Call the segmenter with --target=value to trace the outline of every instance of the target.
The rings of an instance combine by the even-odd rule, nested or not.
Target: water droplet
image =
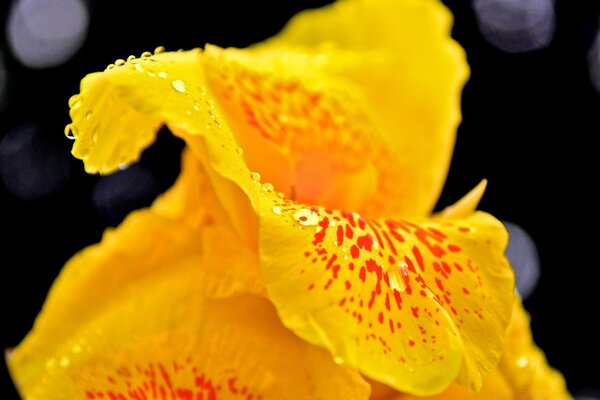
[[[251,172],[251,179],[255,182],[260,182],[261,178],[261,177],[260,173],[256,172]]]
[[[180,93],[184,93],[186,90],[186,83],[181,80],[175,80],[171,82],[172,87],[178,92]]]
[[[159,46],[155,48],[154,52],[155,56],[157,54],[163,53],[165,50],[165,48],[163,46]]]
[[[524,368],[528,366],[529,362],[528,358],[524,356],[521,356],[517,361],[517,366],[520,368]]]
[[[283,199],[285,197],[284,193],[278,192],[277,195],[279,198]]]
[[[219,128],[223,127],[222,126],[219,120],[218,119],[214,119],[214,121],[215,125]]]
[[[88,111],[85,115],[85,119],[88,120],[90,120],[93,114],[92,111]]]
[[[200,108],[198,104],[194,104],[193,107],[193,108],[195,111],[199,111],[200,109]]]
[[[79,94],[75,94],[69,98],[68,103],[69,107],[75,109],[79,107],[81,105],[80,96]]]
[[[159,71],[161,72],[158,72],[158,77],[163,78],[161,79],[166,79],[168,76],[169,75],[165,72],[163,71]]]
[[[149,77],[155,77],[156,75],[154,72],[150,71],[148,71],[147,74]]]
[[[213,111],[211,110],[209,110],[208,113],[209,118],[213,119],[213,120],[215,119],[215,115]]]
[[[141,58],[148,58],[152,56],[152,53],[148,51],[144,51],[141,55]]]
[[[304,226],[312,226],[317,225],[319,221],[319,217],[317,213],[307,208],[303,208],[298,210],[293,214],[293,218],[300,224]]]
[[[245,153],[244,152],[243,148],[239,147],[236,148],[236,153],[241,156]]]
[[[408,266],[406,262],[402,261],[397,266],[393,265],[389,268],[388,273],[389,280],[391,288],[400,292],[404,292],[406,289],[406,279],[408,279],[408,274],[406,270]]]
[[[145,71],[141,64],[137,63],[136,65],[135,63],[135,68],[138,72],[142,73],[145,72]]]
[[[109,64],[106,68],[105,70],[110,70],[116,67],[115,66],[114,64]]]
[[[70,366],[70,360],[66,357],[62,357],[59,362],[59,365],[64,368]]]
[[[282,213],[281,207],[279,206],[273,206],[272,211],[273,213],[277,215],[281,215]]]
[[[126,62],[131,62],[137,58],[133,55],[129,55],[126,60],[128,61]]]
[[[262,190],[267,193],[273,192],[274,188],[272,184],[267,182],[262,185]]]
[[[120,163],[118,168],[122,171],[127,169],[128,167],[129,166],[125,163]]]
[[[114,64],[114,65],[118,67],[119,66],[121,66],[125,64],[125,60],[121,59],[117,59]]]
[[[72,124],[69,124],[65,126],[64,133],[67,138],[71,140],[75,140],[74,128],[73,128]]]

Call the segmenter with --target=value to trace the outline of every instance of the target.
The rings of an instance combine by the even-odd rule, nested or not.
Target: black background
[[[490,183],[480,208],[525,228],[538,245],[543,273],[537,289],[525,304],[532,315],[534,337],[547,354],[550,363],[563,372],[574,395],[600,388],[600,345],[594,325],[598,318],[598,246],[597,178],[598,148],[594,141],[600,130],[600,96],[594,89],[588,76],[586,56],[598,26],[600,2],[559,0],[556,4],[557,30],[549,48],[525,54],[507,54],[491,46],[480,35],[469,1],[449,0],[445,2],[455,14],[454,37],[465,47],[472,72],[463,94],[463,119],[449,176],[439,205],[453,202],[485,177]],[[85,45],[66,65],[36,71],[22,66],[11,56],[4,36],[0,36],[0,47],[5,55],[4,63],[9,73],[9,100],[0,116],[0,139],[16,126],[32,120],[43,129],[51,148],[68,158],[71,143],[63,137],[63,127],[68,121],[67,99],[78,90],[79,80],[88,72],[102,70],[109,62],[162,45],[169,50],[198,47],[207,42],[225,46],[242,47],[276,33],[290,16],[301,9],[319,6],[323,1],[221,1],[204,2],[192,8],[190,1],[176,0],[154,4],[148,2],[103,0],[90,3],[91,21]],[[29,330],[49,288],[64,262],[79,249],[100,239],[102,230],[131,207],[148,204],[153,194],[168,187],[177,173],[179,141],[162,134],[158,144],[145,153],[143,164],[157,176],[157,187],[109,217],[93,207],[91,192],[99,177],[86,175],[80,162],[70,158],[71,178],[65,186],[49,196],[33,201],[20,200],[0,185],[0,225],[3,235],[0,244],[0,347],[15,346]],[[2,364],[0,399],[17,398]],[[10,2],[1,2],[0,13],[3,22]]]

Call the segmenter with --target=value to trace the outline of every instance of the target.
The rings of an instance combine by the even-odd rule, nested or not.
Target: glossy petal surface
[[[514,280],[503,253],[506,242],[506,233],[501,223],[485,213],[477,213],[462,219],[412,221],[398,220],[368,220],[357,214],[275,201],[270,205],[263,201],[260,244],[261,263],[270,298],[276,305],[285,324],[306,340],[329,348],[339,360],[357,368],[368,376],[405,392],[427,394],[439,392],[455,379],[467,386],[479,387],[485,374],[496,366],[502,349],[503,335],[498,335],[506,329],[512,305]]]

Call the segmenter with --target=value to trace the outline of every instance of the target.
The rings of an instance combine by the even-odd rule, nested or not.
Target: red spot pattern
[[[416,223],[398,220],[367,220],[354,213],[320,209],[313,206],[313,210],[320,218],[308,250],[301,247],[302,254],[322,254],[321,261],[303,267],[311,280],[308,288],[315,296],[322,297],[324,292],[331,296],[340,296],[328,304],[338,305],[345,318],[349,318],[362,327],[363,336],[355,338],[356,343],[376,340],[385,354],[392,352],[395,346],[402,346],[405,350],[426,345],[431,347],[433,351],[439,351],[435,335],[428,336],[427,330],[422,326],[439,327],[443,319],[439,313],[445,310],[460,330],[466,318],[483,320],[485,316],[481,306],[485,297],[484,283],[477,263],[469,258],[460,245],[472,229],[465,226],[456,226],[447,221],[442,224],[434,222]],[[298,206],[284,200],[279,204],[292,215]],[[413,306],[417,301],[409,301],[412,295],[419,299],[421,306]],[[380,332],[383,326],[389,332],[384,339]],[[460,296],[460,307],[455,307],[455,296]],[[407,332],[407,326],[415,327],[415,323],[420,327]],[[418,340],[406,340],[407,336],[417,336]],[[389,335],[399,337],[391,342]],[[443,360],[436,355],[435,360]],[[415,322],[407,324],[412,318]]]
[[[199,368],[193,365],[192,359],[188,358],[185,363],[171,362],[149,362],[144,364],[124,365],[115,368],[114,373],[106,376],[105,383],[96,383],[99,379],[93,379],[94,385],[83,390],[86,399],[95,400],[217,400],[222,399],[259,400],[263,397],[255,393],[249,386],[242,384],[234,370],[225,370],[218,376],[214,376],[201,372]]]

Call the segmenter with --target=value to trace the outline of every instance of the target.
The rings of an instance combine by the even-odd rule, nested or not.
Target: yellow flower
[[[504,352],[497,368],[492,371],[485,379],[480,392],[471,392],[457,384],[453,384],[443,392],[438,395],[423,397],[399,393],[386,386],[375,384],[371,400],[416,400],[420,399],[435,400],[450,400],[454,399],[467,400],[487,399],[500,400],[526,399],[531,400],[565,400],[571,398],[568,392],[562,375],[548,366],[544,354],[534,344],[530,333],[529,318],[518,299],[514,304],[512,317],[507,333]]]
[[[454,382],[476,390],[499,361],[514,299],[514,277],[503,255],[508,235],[502,224],[490,215],[474,211],[486,185],[482,183],[457,204],[436,215],[430,216],[445,178],[459,120],[460,91],[469,72],[461,48],[449,38],[451,15],[435,0],[343,0],[331,6],[298,14],[278,36],[248,49],[223,49],[213,46],[186,52],[146,54],[110,65],[106,71],[85,76],[80,93],[69,100],[73,122],[66,131],[75,138],[73,154],[83,160],[88,173],[107,173],[136,161],[163,124],[186,142],[181,175],[175,185],[148,209],[132,213],[120,227],[106,232],[101,243],[86,249],[69,261],[54,285],[30,335],[8,356],[10,369],[21,394],[27,399],[214,399],[218,398],[269,399],[295,398],[368,399],[370,388],[363,375],[408,394],[438,394]]]

